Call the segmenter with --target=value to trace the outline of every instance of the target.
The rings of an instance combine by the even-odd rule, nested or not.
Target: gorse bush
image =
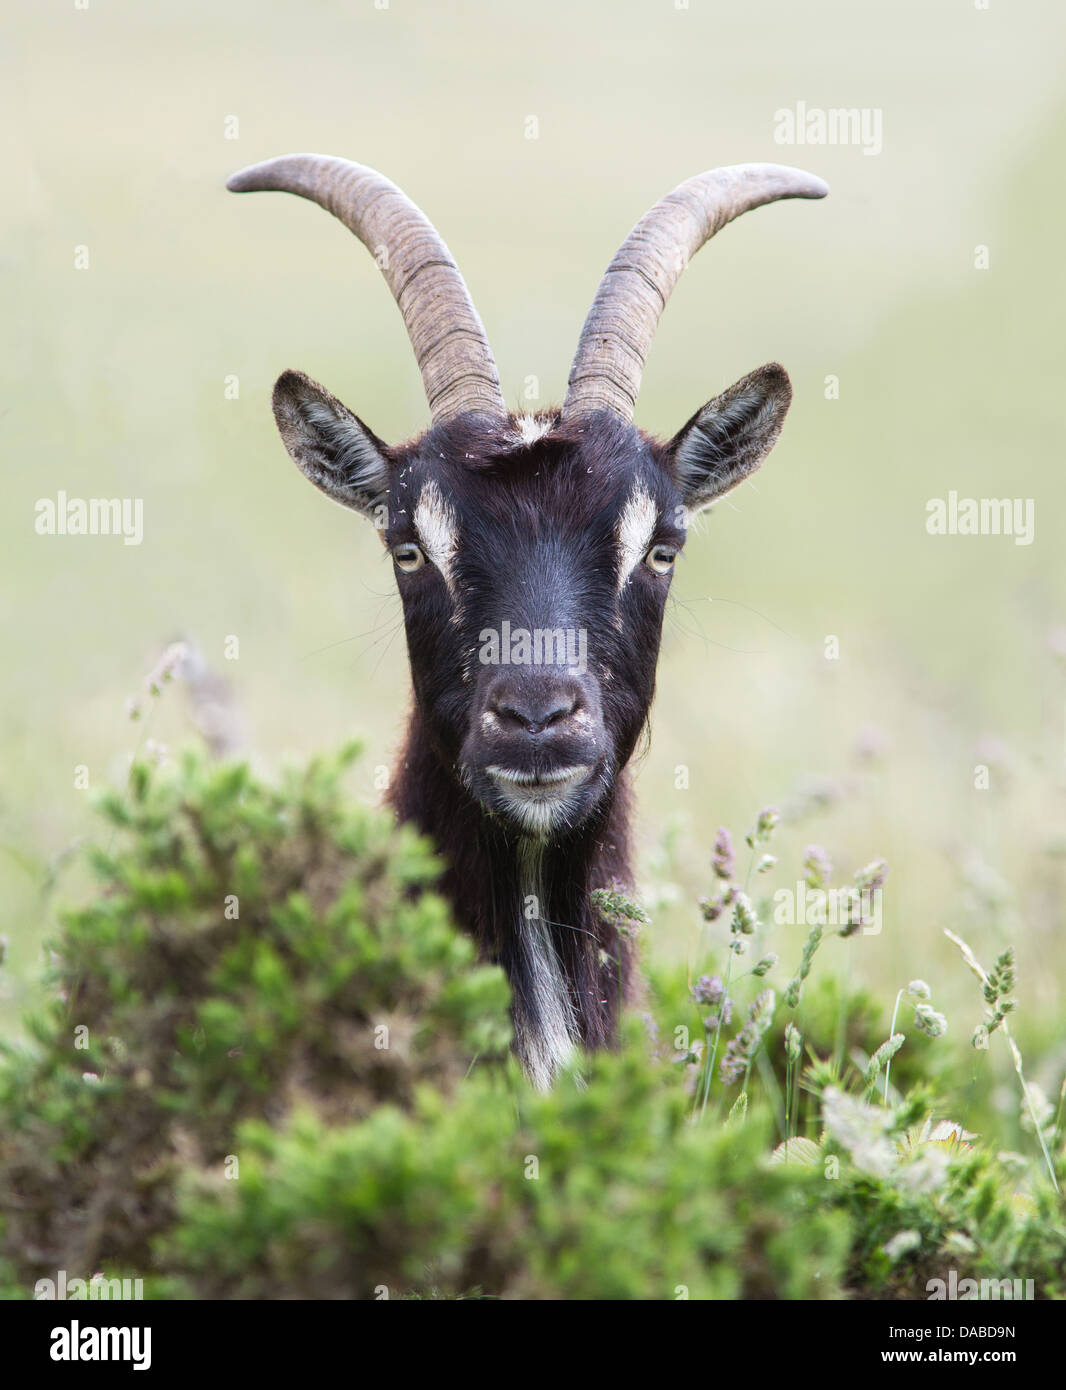
[[[32,1024],[30,1045],[5,1048],[0,1065],[0,1288],[9,1297],[31,1297],[38,1278],[142,1277],[151,1297],[498,1297],[603,1299],[925,1297],[930,1279],[1033,1279],[1037,1296],[1062,1296],[1066,1224],[1051,1174],[1062,1169],[1061,1133],[1034,1109],[1048,1163],[1005,1155],[964,1130],[913,1073],[913,1060],[870,998],[850,995],[811,966],[820,936],[773,986],[779,963],[759,954],[750,970],[696,979],[652,971],[644,1019],[629,1018],[620,1052],[586,1058],[546,1096],[532,1091],[509,1056],[508,991],[500,970],[479,964],[432,888],[438,868],[429,846],[382,815],[348,804],[342,790],[351,751],[267,785],[239,766],[134,767],[128,790],[100,802],[109,828],[91,858],[100,888],[87,905],[66,915],[55,948],[56,1003]],[[730,960],[739,962],[760,932],[760,908],[734,879],[731,845],[720,837],[706,919],[722,918]],[[1002,961],[983,983],[990,1032],[1003,1030],[1014,968]],[[915,981],[897,1012],[935,1032],[934,1007]],[[613,890],[599,905],[637,926],[644,914]],[[763,815],[752,836],[761,863],[773,823]],[[751,998],[732,1000],[745,972]]]
[[[507,1297],[623,1299],[693,1297],[815,1297],[838,1289],[848,1253],[847,1220],[808,1203],[802,1174],[764,1164],[770,1134],[762,1122],[737,1133],[695,1131],[689,1123],[683,1096],[648,1065],[637,1043],[622,1055],[593,1060],[582,1088],[567,1083],[549,1098],[525,1091],[518,1107],[491,1075],[474,1075],[450,1101],[427,1089],[410,1113],[384,1106],[361,1125],[334,1127],[305,1112],[275,1131],[260,1123],[243,1127],[240,1148],[245,1157],[240,1183],[198,1182],[188,1196],[164,1260],[181,1275],[180,1287],[211,1295],[274,1296],[294,1290],[320,1297],[373,1297],[381,1293],[458,1296],[474,1292]]]
[[[274,789],[254,780],[241,764],[208,771],[192,756],[175,772],[135,764],[127,795],[108,794],[100,804],[116,846],[91,852],[101,891],[86,908],[68,914],[57,947],[60,1002],[31,1028],[39,1047],[29,1055],[8,1050],[0,1076],[0,1194],[5,1250],[25,1268],[94,1272],[104,1262],[138,1274],[152,1269],[152,1240],[173,1221],[179,1176],[188,1168],[220,1173],[242,1119],[277,1122],[299,1103],[338,1123],[366,1115],[379,1105],[411,1106],[418,1085],[429,1082],[448,1094],[476,1056],[499,1059],[508,1047],[507,990],[501,971],[476,965],[472,946],[451,927],[444,903],[428,890],[438,868],[427,846],[386,819],[345,807],[339,786],[350,750],[332,762],[315,762]]]

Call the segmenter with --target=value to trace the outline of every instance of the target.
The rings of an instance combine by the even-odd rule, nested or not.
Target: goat
[[[562,408],[521,415],[508,412],[487,337],[462,276],[432,224],[401,190],[373,169],[334,157],[292,154],[244,169],[227,182],[232,191],[286,190],[330,210],[374,253],[402,314],[420,368],[432,420],[429,430],[404,445],[388,446],[329,392],[300,372],[285,371],[274,386],[273,409],[284,446],[305,476],[335,502],[373,520],[392,559],[402,603],[414,696],[404,749],[387,798],[398,816],[433,838],[446,865],[441,887],[484,958],[502,964],[511,984],[515,1052],[535,1085],[545,1089],[578,1050],[616,1044],[621,1002],[632,997],[635,973],[630,941],[593,906],[593,889],[630,885],[627,766],[652,703],[665,602],[689,520],[753,473],[776,441],[792,396],[789,377],[776,362],[759,368],[699,409],[670,441],[655,440],[632,423],[643,367],[661,312],[689,258],[722,227],[746,211],[782,198],[821,198],[829,191],[821,179],[784,165],[752,164],[715,169],[680,184],[637,223],[606,270],[583,327]]]

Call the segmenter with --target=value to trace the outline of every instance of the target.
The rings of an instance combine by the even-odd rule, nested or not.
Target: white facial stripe
[[[658,509],[643,484],[639,484],[626,503],[618,522],[617,533],[620,556],[620,563],[618,587],[620,591],[628,580],[631,573],[647,552],[655,528]]]
[[[423,548],[427,556],[439,569],[450,591],[454,593],[451,564],[458,542],[458,529],[455,513],[443,497],[435,481],[431,479],[423,485],[414,513],[414,522]]]

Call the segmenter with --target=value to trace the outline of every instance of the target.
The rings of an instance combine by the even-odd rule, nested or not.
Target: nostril
[[[544,715],[542,720],[543,726],[548,727],[563,720],[575,712],[578,703],[575,696],[562,696]]]
[[[528,716],[514,704],[506,700],[493,700],[490,705],[491,710],[505,720],[515,723],[524,724],[528,723]]]
[[[487,707],[503,722],[522,729],[531,734],[537,734],[563,721],[574,713],[579,703],[576,694],[561,692],[550,695],[547,700],[523,699],[510,692],[501,692],[490,696]]]

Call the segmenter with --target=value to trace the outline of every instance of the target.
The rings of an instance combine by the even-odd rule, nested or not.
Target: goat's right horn
[[[463,279],[444,242],[424,214],[397,186],[373,169],[339,158],[314,154],[297,154],[276,158],[239,171],[228,180],[227,187],[233,192],[288,191],[321,205],[345,224],[376,257],[403,317],[419,365],[433,422],[439,423],[471,411],[500,417],[507,414],[494,359],[482,324]]]
[[[571,419],[604,409],[631,423],[646,359],[658,321],[667,301],[689,259],[721,228],[750,209],[784,198],[824,198],[829,188],[821,179],[798,169],[774,164],[746,164],[715,169],[689,179],[659,201],[633,228],[605,272],[586,320],[572,365],[561,418]]]

